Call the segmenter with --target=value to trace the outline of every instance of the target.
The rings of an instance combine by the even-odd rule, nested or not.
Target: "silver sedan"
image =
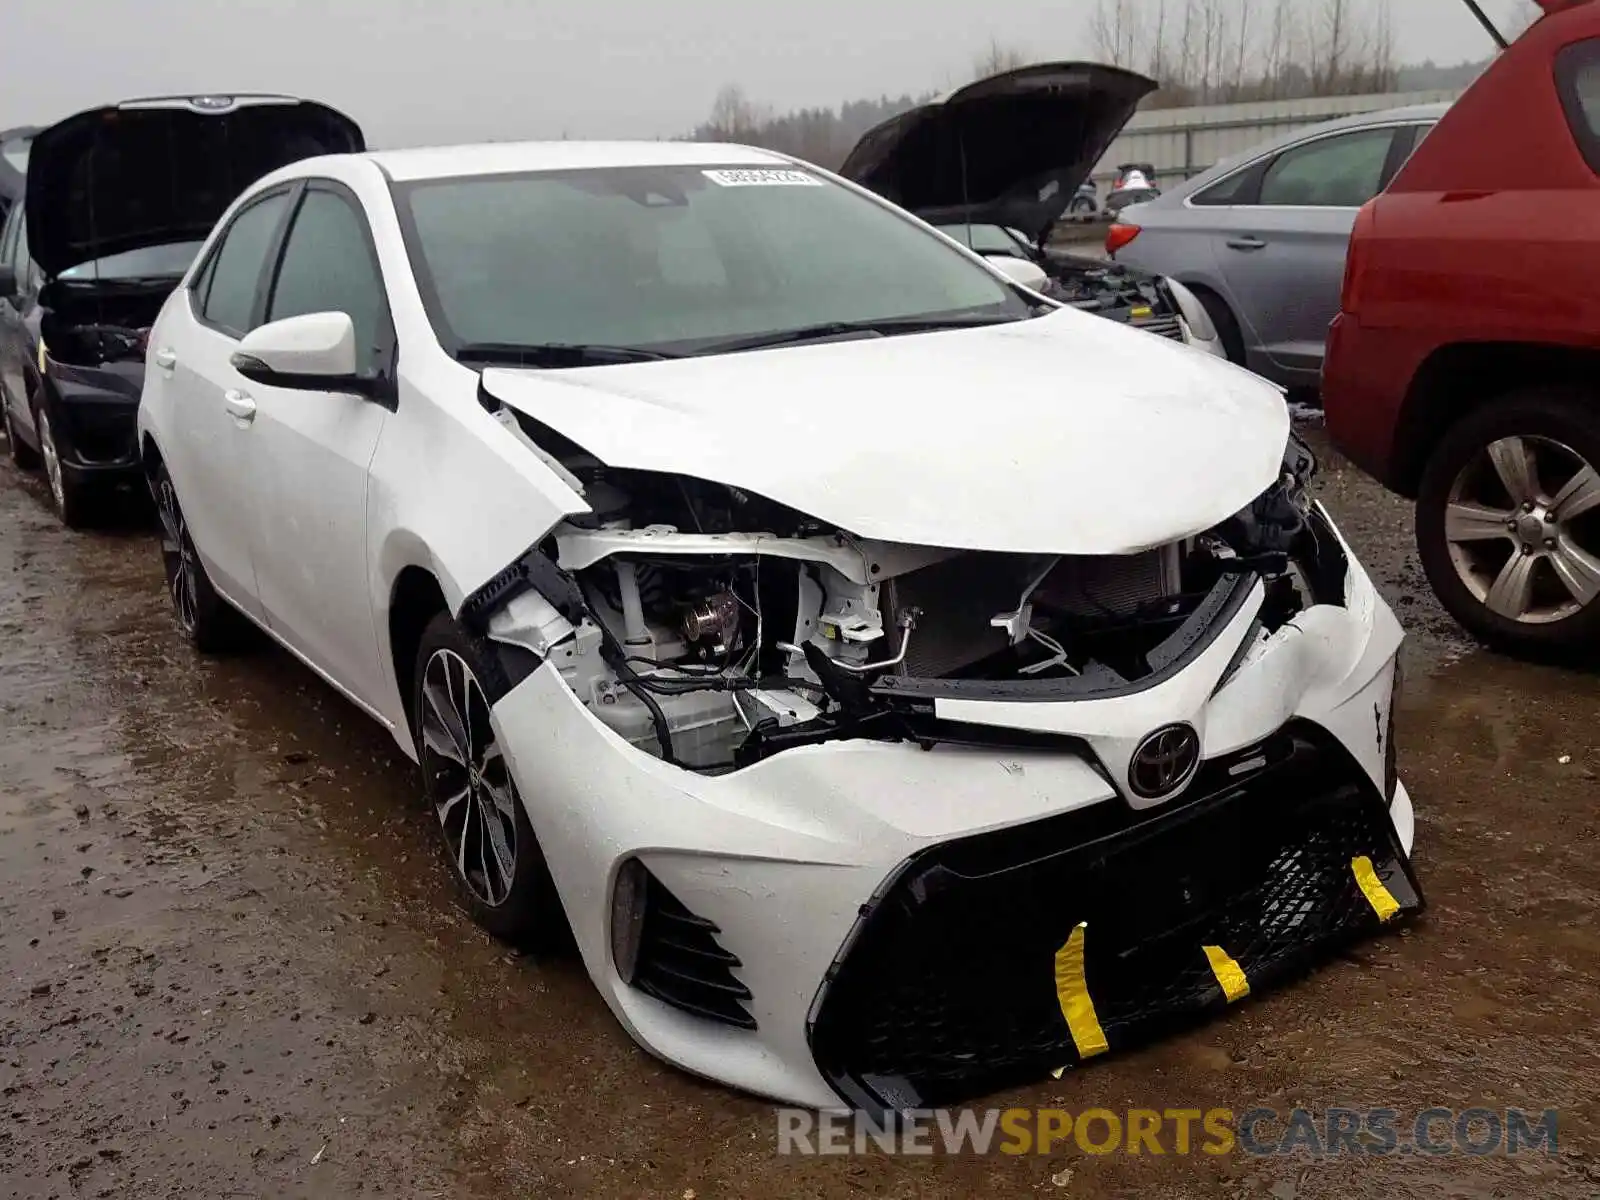
[[[1230,358],[1287,387],[1316,387],[1319,382],[1325,336],[1338,307],[1348,241],[1357,211],[1389,182],[1448,106],[1437,104],[1364,114],[1300,129],[1222,163],[1149,202],[1126,208],[1108,234],[1107,247],[1117,262],[1176,279],[1190,288],[1207,308]]]

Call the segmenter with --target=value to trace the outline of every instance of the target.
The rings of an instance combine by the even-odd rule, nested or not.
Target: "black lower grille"
[[[653,874],[647,879],[645,907],[638,958],[632,982],[639,990],[677,1008],[705,1018],[753,1031],[758,1025],[745,1006],[753,994],[732,973],[741,966],[740,959],[719,944],[717,925],[689,911]]]
[[[1134,327],[1173,340],[1183,340],[1183,330],[1178,316],[1174,314],[1162,314],[1144,318],[1134,318],[1129,323]]]
[[[1146,818],[1106,803],[1077,814],[937,846],[909,861],[866,908],[814,1006],[809,1033],[818,1068],[848,1103],[875,1111],[942,1106],[1043,1076],[1081,1060],[1056,982],[1057,956],[1083,922],[1083,973],[1105,1041],[1112,1050],[1138,1043],[1226,1007],[1228,1002],[1205,947],[1220,947],[1243,971],[1253,991],[1297,973],[1338,943],[1374,932],[1382,923],[1352,864],[1364,858],[1399,907],[1393,921],[1421,912],[1423,899],[1379,792],[1346,752],[1320,730],[1297,723],[1251,760],[1247,778],[1230,782],[1225,769],[1205,772],[1182,807]]]

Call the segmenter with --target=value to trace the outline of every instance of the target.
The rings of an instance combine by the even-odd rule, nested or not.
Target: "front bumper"
[[[622,741],[577,701],[551,665],[536,669],[495,706],[493,719],[590,975],[620,1021],[646,1049],[683,1068],[758,1094],[813,1107],[946,1102],[1078,1061],[1054,988],[1052,959],[1077,921],[1097,932],[1085,959],[1091,989],[1108,984],[1102,1025],[1110,1045],[1125,1045],[1212,1005],[1218,993],[1196,974],[1195,953],[1219,944],[1258,988],[1303,965],[1330,942],[1371,928],[1349,896],[1350,859],[1366,857],[1408,915],[1421,901],[1406,862],[1412,835],[1411,801],[1384,765],[1401,629],[1347,548],[1346,602],[1309,608],[1270,637],[1259,632],[1260,589],[1186,665],[1151,688],[1102,698],[1041,703],[938,699],[938,720],[1078,739],[1084,751],[844,741],[787,750],[729,775],[701,776],[668,766]],[[694,1015],[622,981],[612,957],[611,912],[618,870],[635,857],[732,957],[753,1029]],[[1207,765],[1186,795],[1153,809],[1121,794],[1133,750],[1148,732],[1179,720],[1199,732]],[[988,875],[960,862],[966,848],[984,837],[1025,852],[994,857]],[[1173,882],[1204,876],[1205,898],[1174,907]],[[940,867],[913,896],[902,885],[928,863]],[[1172,851],[1205,844],[1230,857],[1194,857]],[[994,985],[963,996],[969,979]],[[1300,850],[1305,869],[1283,862]]]
[[[136,424],[143,364],[113,364],[99,368],[86,368],[51,362],[48,375],[48,394],[58,453],[64,470],[82,478],[102,481],[139,474],[140,461]]]

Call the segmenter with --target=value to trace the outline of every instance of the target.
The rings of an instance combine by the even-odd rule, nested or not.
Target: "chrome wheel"
[[[163,564],[178,621],[184,633],[192,636],[196,630],[198,614],[198,565],[195,552],[171,480],[162,472],[157,489],[156,500],[161,530],[160,535]]]
[[[476,899],[492,909],[505,904],[515,882],[517,861],[516,805],[520,802],[489,720],[489,705],[479,681],[465,659],[450,649],[438,649],[428,658],[423,677],[420,721],[422,766],[450,856],[462,881]]]
[[[37,412],[36,418],[41,452],[50,489],[58,512],[65,512],[66,508],[65,492],[60,462],[49,418],[41,407]]]
[[[1562,442],[1539,436],[1507,436],[1491,442],[1458,473],[1448,493],[1444,527],[1450,558],[1463,585],[1482,605],[1502,619],[1528,625],[1551,624],[1572,617],[1600,597],[1600,475],[1592,464]]]

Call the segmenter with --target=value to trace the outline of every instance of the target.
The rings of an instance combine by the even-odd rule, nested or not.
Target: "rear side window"
[[[264,269],[288,202],[288,193],[276,193],[237,213],[202,277],[203,297],[202,315],[206,322],[229,334],[241,337],[252,328],[256,300]]]
[[[1557,56],[1555,69],[1559,94],[1575,140],[1592,170],[1600,174],[1600,39],[1590,39],[1569,45]]]
[[[306,192],[288,235],[268,312],[268,321],[320,312],[343,312],[351,317],[356,334],[358,371],[366,373],[375,365],[379,335],[385,324],[386,307],[379,268],[370,249],[366,219],[340,194],[314,187]]]
[[[1359,208],[1381,190],[1394,136],[1392,127],[1334,135],[1285,151],[1272,162],[1262,178],[1259,203],[1264,206],[1332,207]]]
[[[1259,165],[1238,171],[1191,197],[1190,203],[1199,206],[1226,206],[1247,205],[1255,202],[1255,187],[1262,173]]]

